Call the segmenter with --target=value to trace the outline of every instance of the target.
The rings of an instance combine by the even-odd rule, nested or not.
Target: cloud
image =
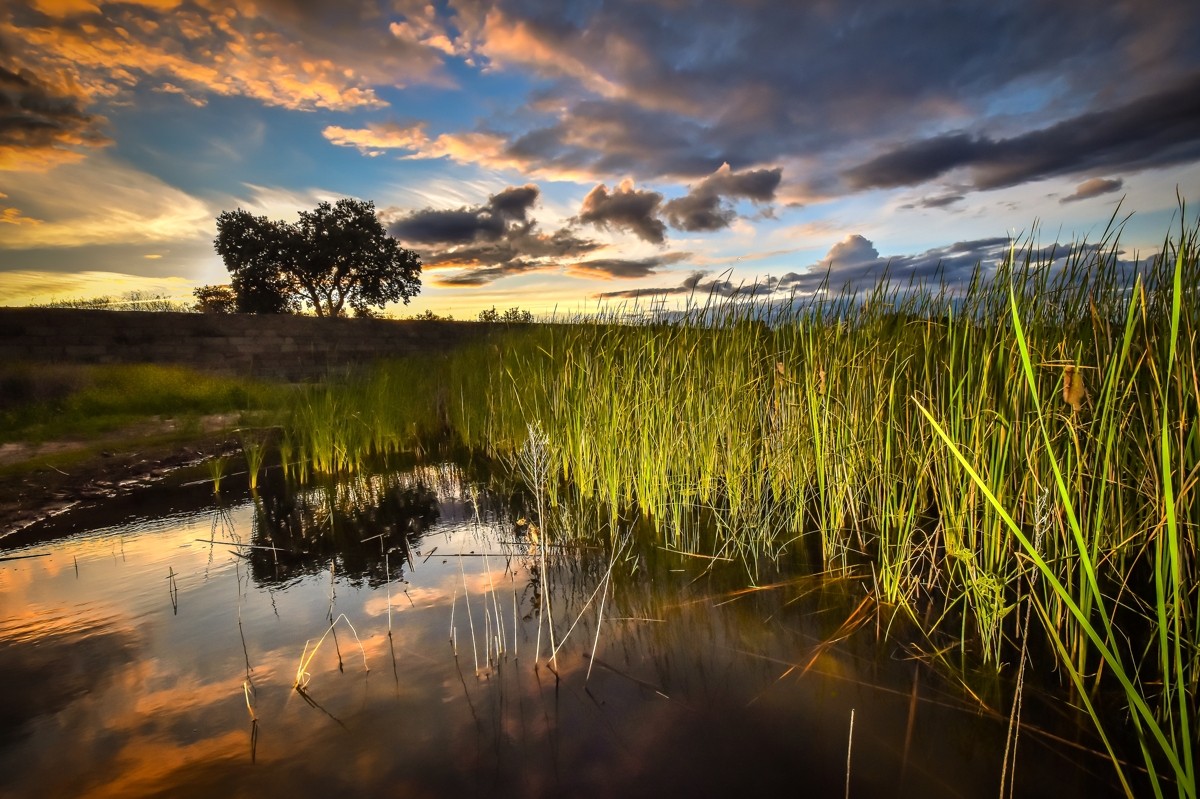
[[[1057,162],[1098,158],[1114,173],[1195,158],[1194,105],[1183,88],[1172,101],[1159,90],[1200,67],[1200,47],[1193,33],[1200,24],[1200,8],[1183,0],[1171,0],[1154,15],[1134,13],[1128,1],[1081,11],[1075,2],[1022,0],[1000,4],[968,0],[949,10],[932,0],[862,7],[800,3],[757,4],[750,14],[743,5],[709,0],[680,5],[622,0],[587,5],[458,0],[455,46],[489,71],[532,73],[542,79],[519,118],[500,113],[476,130],[489,134],[487,152],[458,151],[457,158],[486,167],[504,161],[531,174],[560,174],[608,184],[630,174],[640,180],[695,181],[725,162],[759,168],[783,165],[786,179],[777,192],[788,199],[828,198],[875,186],[913,185],[961,165],[978,164],[976,181],[959,190],[988,188],[1091,167]],[[713,228],[728,216],[711,197],[690,199],[675,206],[680,224]],[[1088,123],[1102,123],[1114,108],[1130,119],[1144,113],[1141,131],[1088,132]],[[872,153],[898,155],[872,164]],[[1033,163],[1020,163],[1027,148],[1033,148]]]
[[[165,183],[157,178],[106,156],[98,154],[82,162],[62,164],[51,172],[24,173],[20,182],[7,188],[12,204],[27,216],[41,220],[41,224],[19,224],[9,227],[0,238],[0,249],[75,248],[92,245],[158,242],[209,236],[213,231],[215,213],[205,202]]]
[[[1081,114],[1047,127],[1002,139],[962,132],[950,133],[900,146],[845,172],[849,185],[854,189],[889,188],[923,183],[957,169],[967,169],[975,189],[997,189],[1052,176],[1072,174],[1099,168],[1133,170],[1179,164],[1200,158],[1200,73],[1196,73],[1173,87],[1110,109]]]
[[[636,279],[658,274],[658,270],[662,267],[677,263],[690,257],[690,252],[675,252],[639,259],[594,259],[573,264],[567,267],[568,273],[582,277],[609,279]]]
[[[409,243],[455,245],[478,241],[496,241],[509,233],[511,222],[525,223],[529,211],[536,202],[540,193],[536,185],[528,184],[522,187],[509,188],[492,196],[484,205],[448,210],[437,210],[429,208],[414,212],[393,221],[388,229],[392,236]]]
[[[438,274],[429,278],[435,283],[446,286],[479,286],[516,274],[561,268],[566,259],[575,259],[604,247],[600,242],[579,237],[568,227],[549,233],[541,232],[530,214],[541,194],[535,183],[517,187],[509,187],[490,196],[485,203],[453,209],[426,208],[395,217],[388,224],[389,233],[418,251],[427,270],[459,270],[451,274]]]
[[[527,184],[521,187],[510,187],[490,197],[488,204],[496,215],[502,218],[522,222],[526,221],[529,210],[536,202],[540,193],[539,188],[533,184]]]
[[[586,52],[572,46],[572,37],[557,35],[555,29],[562,32],[561,20],[555,20],[546,15],[521,19],[519,14],[491,5],[484,7],[469,2],[460,4],[457,22],[464,30],[463,40],[470,49],[489,60],[494,69],[515,65],[529,68],[544,76],[573,78],[592,91],[608,96],[618,94],[620,88],[605,77]],[[620,42],[614,40],[611,44],[615,56],[620,48]]]
[[[17,10],[0,21],[0,38],[12,56],[35,74],[65,73],[75,76],[83,95],[90,100],[113,98],[139,85],[182,94],[201,103],[205,94],[248,97],[269,105],[298,110],[379,108],[388,105],[376,92],[376,86],[401,86],[414,82],[450,85],[442,69],[444,53],[420,40],[397,34],[377,9],[348,5],[331,14],[317,6],[284,0],[231,4],[188,3],[112,3],[99,0],[94,3],[49,3]],[[433,26],[423,5],[415,5],[412,15]]]
[[[615,229],[628,231],[651,243],[660,244],[665,240],[666,226],[657,216],[663,197],[659,192],[634,189],[632,180],[626,179],[611,194],[605,184],[597,185],[586,195],[576,218],[579,222],[592,225],[601,229]]]
[[[664,207],[663,211],[672,228],[688,231],[712,231],[727,228],[736,217],[736,211],[726,202],[724,198],[745,198],[757,203],[768,203],[774,200],[776,191],[782,179],[782,168],[762,169],[734,173],[727,162],[715,172],[690,188],[686,196],[669,201]]]
[[[993,267],[1007,255],[1011,242],[1007,237],[996,237],[957,242],[913,255],[881,257],[874,243],[860,234],[851,234],[833,245],[823,259],[804,270],[785,274],[778,281],[777,290],[809,294],[823,287],[835,292],[845,287],[860,289],[873,287],[886,272],[893,282],[901,283],[939,280],[947,284],[962,284],[968,281],[978,266]]]
[[[42,171],[60,164],[80,161],[87,149],[103,147],[112,142],[102,131],[103,119],[84,112],[80,99],[67,85],[42,79],[27,69],[14,69],[10,60],[6,59],[0,42],[0,171]]]
[[[35,270],[0,271],[0,303],[14,306],[49,302],[55,300],[104,296],[118,296],[128,291],[138,290],[153,294],[160,294],[187,301],[191,301],[191,292],[195,285],[191,280],[179,277],[155,277],[103,271],[60,272]]]
[[[905,210],[919,207],[929,209],[943,208],[960,202],[966,197],[960,193],[949,193],[947,194],[937,195],[923,198],[919,201],[914,203],[906,203],[898,207]]]
[[[903,285],[910,281],[940,283],[952,286],[964,286],[979,267],[990,273],[1008,254],[1011,241],[1006,236],[955,242],[917,254],[882,257],[873,242],[860,234],[851,234],[832,245],[823,259],[803,269],[776,277],[768,275],[746,280],[735,280],[728,270],[714,277],[710,271],[695,271],[677,285],[622,290],[602,293],[600,297],[630,299],[642,297],[693,296],[702,302],[710,296],[743,299],[810,295],[821,289],[837,292],[843,289],[860,290],[873,288],[886,273],[892,282]],[[1067,248],[1048,247],[1035,252],[1035,258],[1066,258]]]
[[[557,165],[545,159],[516,152],[505,135],[489,130],[442,133],[431,139],[426,132],[427,124],[421,123],[406,126],[383,123],[360,129],[350,129],[339,126],[328,126],[322,134],[333,143],[342,146],[355,146],[365,155],[376,157],[391,149],[405,150],[402,158],[409,160],[428,160],[447,159],[459,164],[479,166],[490,170],[516,172],[531,177],[562,181],[582,182],[594,179],[594,173],[591,169]]]
[[[335,145],[356,147],[360,153],[373,157],[381,155],[388,149],[416,150],[428,143],[423,123],[405,125],[397,122],[387,122],[370,125],[363,129],[352,129],[334,125],[323,128],[322,135]]]
[[[624,290],[600,293],[599,297],[605,299],[633,299],[663,297],[677,295],[687,295],[702,301],[712,297],[750,299],[767,296],[776,290],[779,281],[771,276],[748,282],[737,282],[726,276],[728,272],[723,273],[717,277],[705,280],[711,273],[706,271],[694,271],[678,285],[667,287],[656,287]]]
[[[2,207],[0,210],[0,224],[25,225],[38,225],[43,223],[43,220],[29,217],[24,215],[20,209],[9,207]]]
[[[1064,204],[1118,191],[1124,186],[1123,180],[1118,179],[1092,178],[1081,183],[1077,186],[1075,192],[1061,199],[1060,203]]]
[[[661,244],[666,240],[666,225],[660,215],[665,216],[671,227],[687,231],[712,231],[728,227],[736,217],[736,210],[729,204],[728,199],[745,198],[757,203],[767,203],[773,201],[782,176],[782,168],[751,170],[734,173],[727,162],[714,172],[690,187],[686,195],[663,204],[663,195],[655,191],[634,188],[632,180],[626,179],[611,193],[605,184],[596,185],[585,197],[575,220],[605,230],[617,229],[629,232],[650,243]]]
[[[515,258],[501,264],[479,268],[471,269],[448,275],[438,275],[432,279],[435,284],[445,287],[476,287],[486,285],[502,278],[520,274],[531,271],[543,270],[547,266],[522,259]]]

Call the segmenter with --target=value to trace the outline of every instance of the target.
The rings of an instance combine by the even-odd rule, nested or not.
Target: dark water
[[[256,499],[232,485],[218,503],[207,486],[163,487],[62,517],[50,527],[4,540],[0,556],[49,553],[44,557],[0,562],[0,796],[732,796],[755,795],[845,796],[870,796],[998,796],[1009,705],[970,693],[916,657],[901,635],[887,636],[853,580],[827,585],[767,564],[749,591],[746,565],[678,554],[655,545],[536,548],[499,499],[473,489],[453,466],[415,469],[298,492],[269,487]],[[1110,765],[1096,753],[1088,723],[1039,714],[1037,696],[1029,696],[1016,757],[1016,796],[1101,796],[1115,793]],[[297,671],[335,618],[337,623],[305,666],[296,691]],[[558,651],[550,663],[549,614]],[[541,591],[543,557],[549,603]]]

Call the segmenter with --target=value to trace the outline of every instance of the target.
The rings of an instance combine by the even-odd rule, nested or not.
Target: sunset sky
[[[835,281],[873,278],[887,261],[904,278],[941,267],[949,275],[993,262],[1011,237],[1036,230],[1040,244],[1098,238],[1117,205],[1135,213],[1122,235],[1127,257],[1151,255],[1178,214],[1175,191],[1200,204],[1200,4],[1192,0],[1059,0],[932,2],[689,2],[685,0],[335,3],[317,0],[193,1],[18,0],[0,5],[0,306],[143,289],[187,299],[195,286],[229,279],[212,245],[218,213],[239,207],[289,221],[322,200],[350,196],[374,201],[389,232],[423,258],[422,293],[397,315],[429,310],[468,319],[487,306],[578,311],[630,295],[673,297],[758,283],[776,292],[805,291],[830,267]]]

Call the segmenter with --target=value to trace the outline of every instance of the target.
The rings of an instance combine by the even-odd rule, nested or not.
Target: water
[[[997,796],[1009,704],[972,698],[959,682],[913,655],[923,644],[879,629],[880,616],[851,580],[831,583],[796,574],[787,564],[765,565],[752,591],[744,564],[679,554],[651,545],[536,548],[512,498],[480,491],[454,466],[412,469],[305,491],[289,491],[274,477],[254,499],[229,476],[217,501],[205,485],[161,487],[61,517],[42,529],[4,540],[0,556],[46,554],[0,563],[0,796],[479,796],[846,795],[857,796]],[[1086,722],[1050,716],[1031,693],[1017,753],[1017,796],[1108,796],[1116,787]],[[554,663],[545,615],[553,615]],[[541,592],[544,556],[549,603]]]

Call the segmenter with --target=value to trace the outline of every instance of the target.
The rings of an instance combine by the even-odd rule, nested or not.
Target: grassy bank
[[[0,367],[0,442],[40,442],[75,438],[90,439],[158,417],[174,419],[182,436],[199,430],[200,417],[219,414],[248,415],[271,414],[285,407],[292,392],[283,385],[204,373],[178,366],[142,364],[87,365],[14,363]]]

